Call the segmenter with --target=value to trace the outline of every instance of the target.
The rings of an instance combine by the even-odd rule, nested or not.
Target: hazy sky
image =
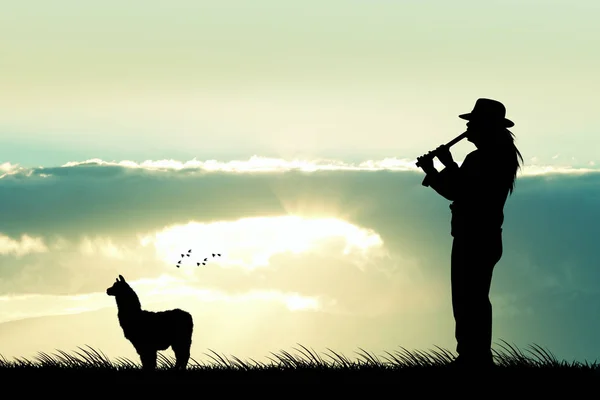
[[[600,351],[600,327],[595,318],[599,303],[597,256],[600,145],[596,95],[600,90],[600,53],[592,50],[600,40],[600,5],[591,1],[368,1],[182,0],[85,3],[72,0],[26,1],[4,3],[0,23],[0,354],[21,356],[90,344],[113,356],[136,355],[119,330],[114,300],[104,293],[119,273],[132,283],[147,309],[189,308],[197,322],[192,353],[200,356],[209,347],[223,353],[258,357],[299,343],[351,352],[361,347],[375,351],[439,346],[455,349],[449,291],[449,203],[421,185],[422,174],[414,168],[414,158],[465,131],[458,114],[470,111],[479,96],[503,101],[526,166],[506,207],[504,256],[497,268],[492,290],[495,336],[522,345],[535,343],[546,346],[562,357],[594,360]],[[217,250],[224,255],[199,268],[191,262],[177,270],[175,263],[190,247],[201,258]],[[452,148],[458,162],[474,147],[465,141]]]
[[[247,157],[254,154],[287,158],[296,156],[375,157],[415,157],[462,132],[465,124],[456,115],[470,111],[477,97],[489,97],[504,101],[523,152],[528,158],[537,156],[546,161],[560,153],[561,162],[598,160],[596,94],[600,89],[600,54],[592,50],[600,38],[597,22],[600,5],[592,1],[407,1],[321,0],[317,1],[235,0],[102,1],[93,3],[71,0],[39,1],[24,0],[5,3],[0,18],[0,85],[1,159],[36,166],[97,157],[119,160],[174,159]]]

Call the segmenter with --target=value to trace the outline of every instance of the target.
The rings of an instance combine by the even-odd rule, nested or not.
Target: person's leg
[[[451,293],[453,314],[455,321],[455,336],[457,344],[456,350],[459,356],[463,353],[464,334],[465,327],[465,309],[464,290],[465,282],[464,274],[465,276],[464,247],[464,243],[458,238],[454,238],[452,243],[451,260]]]
[[[464,238],[454,238],[451,261],[451,276],[453,309],[456,325],[457,351],[461,360],[466,362],[470,361],[488,363],[492,362],[491,344],[492,340],[492,308],[489,298],[489,294],[494,266],[500,259],[502,252],[502,246],[501,237],[483,238],[479,237],[470,239]]]

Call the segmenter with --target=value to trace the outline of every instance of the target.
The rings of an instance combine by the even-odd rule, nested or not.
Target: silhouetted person
[[[447,146],[443,145],[432,152],[446,168],[438,172],[433,165],[432,157],[423,156],[417,160],[426,174],[423,184],[432,188],[440,195],[451,201],[451,234],[453,238],[451,257],[451,290],[458,358],[455,365],[494,366],[491,349],[492,337],[492,308],[489,298],[493,269],[503,254],[502,229],[504,218],[504,206],[508,196],[513,192],[517,172],[523,160],[521,154],[514,144],[514,135],[507,128],[514,126],[513,122],[505,118],[506,111],[504,105],[497,101],[483,98],[477,100],[472,112],[458,116],[468,121],[466,138],[478,148],[467,155],[460,167],[455,163]]]
[[[109,296],[114,296],[117,302],[119,323],[123,330],[125,336],[133,345],[140,357],[143,369],[152,370],[156,369],[157,350],[166,350],[170,345],[176,357],[175,369],[185,369],[189,359],[193,328],[193,322],[192,317],[188,312],[178,309],[156,312],[142,310],[138,296],[120,274],[115,283],[106,291]]]

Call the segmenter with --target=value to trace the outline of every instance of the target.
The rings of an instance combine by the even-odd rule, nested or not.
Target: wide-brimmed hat
[[[506,112],[505,106],[500,102],[495,100],[485,98],[481,98],[477,100],[473,109],[470,113],[458,115],[460,116],[458,117],[466,120],[481,120],[493,123],[507,127],[511,127],[515,125],[510,119],[505,118]]]

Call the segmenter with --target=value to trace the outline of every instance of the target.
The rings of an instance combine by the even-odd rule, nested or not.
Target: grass
[[[88,346],[69,353],[58,350],[55,354],[40,353],[32,359],[16,358],[10,361],[0,355],[0,376],[16,378],[23,375],[30,377],[75,378],[79,381],[109,382],[139,382],[150,378],[153,383],[189,382],[228,383],[325,383],[338,384],[343,381],[357,383],[391,383],[399,380],[423,377],[435,378],[448,377],[456,372],[446,367],[456,358],[454,353],[436,346],[428,351],[410,351],[402,347],[395,351],[377,355],[360,348],[353,359],[329,349],[321,354],[300,344],[292,352],[284,351],[269,354],[267,362],[252,360],[242,360],[234,356],[226,356],[210,350],[205,354],[207,361],[190,360],[186,371],[173,371],[174,358],[159,352],[157,372],[149,374],[141,370],[140,362],[120,357],[111,360],[103,353]],[[598,363],[559,360],[548,350],[534,344],[523,351],[503,340],[498,349],[493,350],[497,367],[491,374],[508,378],[525,377],[529,379],[540,377],[557,384],[557,378],[572,379],[577,376],[600,378],[600,367]]]

